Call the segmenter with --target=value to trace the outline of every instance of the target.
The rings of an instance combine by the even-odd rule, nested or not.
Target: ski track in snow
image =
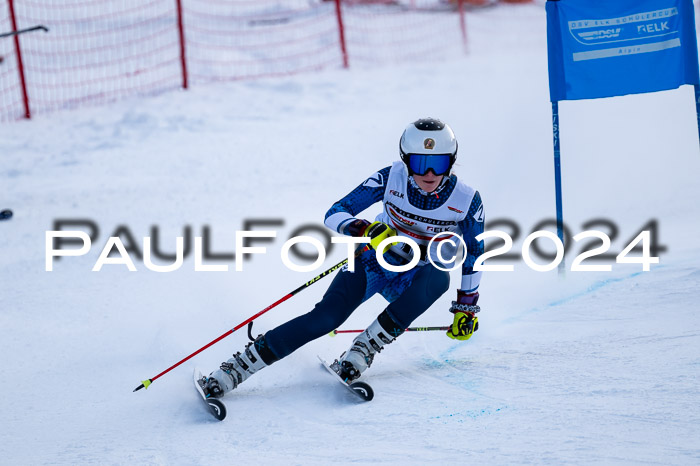
[[[479,331],[469,342],[454,342],[438,332],[407,334],[379,355],[367,376],[377,395],[371,403],[358,402],[318,367],[316,353],[331,361],[350,345],[351,335],[321,338],[250,379],[225,399],[229,417],[219,424],[203,408],[192,386],[191,368],[212,369],[247,342],[244,329],[135,394],[133,388],[304,282],[309,275],[286,271],[279,260],[280,245],[299,224],[320,223],[327,208],[371,173],[395,160],[397,139],[406,123],[420,116],[439,116],[452,125],[461,143],[457,173],[482,192],[489,218],[514,218],[525,231],[540,220],[554,215],[550,113],[547,88],[545,20],[541,5],[489,9],[469,15],[470,55],[444,63],[342,71],[194,88],[190,91],[49,115],[0,127],[0,208],[13,208],[14,219],[0,223],[0,395],[0,456],[3,464],[329,464],[464,464],[698,464],[700,460],[698,373],[700,369],[700,249],[697,244],[700,159],[692,89],[603,100],[561,103],[565,220],[575,234],[589,218],[611,217],[621,228],[615,251],[652,217],[659,221],[660,241],[669,248],[651,272],[640,272],[640,266],[615,265],[610,273],[536,273],[517,261],[514,273],[484,273]],[[156,274],[135,260],[138,273],[108,265],[99,273],[90,272],[109,233],[126,223],[138,241],[159,224],[162,249],[169,251],[186,224],[199,236],[203,225],[211,225],[213,251],[233,252],[233,235],[247,218],[283,218],[285,223],[267,254],[245,263],[245,272],[194,273],[191,256],[177,273]],[[51,274],[44,271],[44,233],[56,218],[94,218],[101,234],[87,257],[60,259]],[[331,281],[326,278],[256,321],[255,335],[311,308]],[[343,328],[365,328],[386,304],[376,296],[352,315]],[[446,326],[452,290],[413,324]],[[343,258],[337,249],[327,258],[326,267]]]

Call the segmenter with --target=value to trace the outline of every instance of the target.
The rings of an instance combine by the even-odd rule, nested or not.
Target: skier
[[[357,257],[354,272],[350,272],[346,266],[339,271],[320,302],[308,313],[291,320],[260,336],[225,362],[203,382],[204,395],[217,398],[232,390],[259,370],[287,356],[303,345],[338,328],[362,302],[379,292],[390,303],[378,317],[331,366],[348,383],[358,378],[371,364],[375,355],[399,336],[449,288],[449,273],[435,267],[432,263],[447,267],[441,260],[449,260],[457,254],[458,239],[447,241],[438,248],[437,244],[451,235],[439,235],[428,251],[429,240],[443,231],[462,236],[467,246],[467,256],[462,268],[462,282],[450,309],[453,314],[453,322],[446,335],[452,339],[468,340],[478,328],[478,290],[481,273],[473,271],[472,267],[477,257],[483,253],[483,243],[474,238],[484,231],[484,209],[480,194],[459,180],[451,171],[456,159],[458,144],[451,128],[438,119],[419,119],[405,128],[399,143],[401,160],[375,173],[346,196],[334,204],[326,214],[325,225],[341,234],[369,238],[371,248]],[[382,240],[395,235],[411,237],[419,246],[421,256],[417,266],[406,272],[393,272],[380,266],[376,258],[376,248]],[[391,265],[406,265],[415,253],[407,243],[398,242],[385,249],[383,257]],[[383,211],[373,223],[355,216],[378,201],[383,201]]]

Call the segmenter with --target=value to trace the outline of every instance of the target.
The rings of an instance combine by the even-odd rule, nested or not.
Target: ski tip
[[[210,398],[205,400],[209,407],[210,411],[215,418],[219,421],[223,421],[226,417],[227,413],[225,405],[221,401],[217,399],[212,399]]]
[[[349,383],[349,387],[359,396],[365,401],[371,401],[374,397],[374,392],[371,386],[364,382],[358,381],[350,384]]]

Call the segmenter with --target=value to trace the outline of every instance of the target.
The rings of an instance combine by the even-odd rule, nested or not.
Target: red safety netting
[[[340,17],[335,0],[0,0],[0,33],[12,30],[8,5],[13,2],[18,30],[44,24],[50,32],[35,31],[21,35],[19,39],[29,105],[32,114],[135,96],[154,94],[191,84],[282,75],[342,66],[371,65],[411,61],[426,62],[459,55],[465,52],[466,28],[456,0],[343,0]],[[20,118],[26,114],[14,38],[0,38],[0,121]],[[465,10],[475,3],[492,3],[497,0],[464,0]]]
[[[342,12],[350,66],[358,64],[376,65],[382,63],[415,62],[431,62],[464,53],[466,45],[466,30],[461,27],[458,3],[439,0],[406,0],[390,2],[381,1],[367,2],[355,0],[344,4]]]
[[[23,34],[20,39],[31,112],[39,113],[54,109],[73,107],[87,103],[112,101],[123,97],[150,94],[176,88],[181,85],[181,71],[179,57],[179,47],[174,0],[14,0],[18,29],[41,25],[49,28],[49,34],[39,31]]]
[[[342,64],[336,9],[334,2],[311,2],[307,0],[290,1],[264,0],[185,0],[183,7],[189,74],[193,83],[281,75],[338,66]]]
[[[12,37],[0,38],[0,121],[17,119],[24,116],[24,108],[14,41]],[[6,8],[0,8],[0,32],[11,31],[12,28],[7,5],[2,5]]]

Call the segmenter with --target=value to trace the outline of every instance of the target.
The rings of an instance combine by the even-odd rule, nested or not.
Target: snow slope
[[[429,114],[450,122],[460,141],[458,174],[483,194],[488,218],[511,218],[524,230],[515,247],[539,220],[554,217],[551,135],[543,9],[533,5],[479,11],[469,16],[470,55],[447,62],[344,71],[195,88],[190,91],[65,112],[0,127],[0,208],[13,207],[16,217],[0,224],[0,457],[5,464],[208,464],[447,463],[605,463],[696,464],[700,461],[698,373],[700,369],[700,248],[697,243],[700,158],[692,89],[561,105],[565,221],[576,234],[587,220],[605,216],[621,230],[611,249],[618,253],[648,220],[656,218],[665,252],[649,273],[634,265],[613,265],[613,272],[537,273],[516,260],[515,272],[487,273],[483,279],[479,333],[468,342],[455,342],[438,333],[406,334],[378,357],[367,377],[377,392],[373,402],[359,405],[317,366],[316,353],[333,359],[348,346],[351,336],[323,337],[260,373],[225,398],[230,418],[218,424],[202,408],[190,384],[193,366],[211,370],[246,343],[245,332],[237,333],[155,382],[148,390],[132,393],[133,388],[314,276],[284,269],[278,255],[283,242],[299,224],[320,223],[327,207],[375,171],[397,158],[396,142],[406,123]],[[209,224],[214,252],[233,252],[235,231],[255,217],[285,220],[267,254],[245,263],[244,272],[225,272],[195,273],[191,255],[178,272],[157,274],[136,260],[137,273],[114,265],[90,272],[109,233],[126,224],[138,241],[158,224],[162,249],[170,252],[186,224],[198,235]],[[44,235],[58,218],[90,218],[101,227],[90,255],[57,261],[53,272],[44,272]],[[255,321],[258,334],[313,307],[329,283],[328,277]],[[363,328],[383,309],[384,301],[375,296],[350,318],[343,328]],[[451,290],[417,321],[417,325],[447,325]],[[343,258],[338,248],[327,258],[326,267]]]

